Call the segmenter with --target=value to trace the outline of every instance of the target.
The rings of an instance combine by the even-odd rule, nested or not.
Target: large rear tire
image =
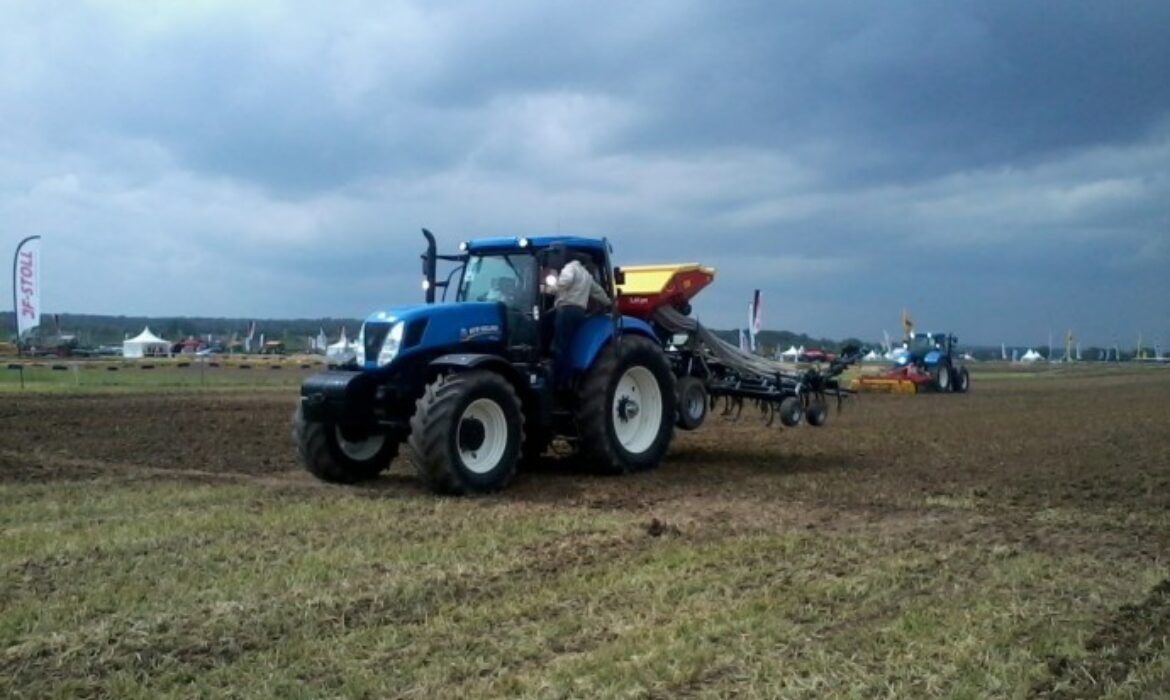
[[[386,469],[397,454],[400,442],[385,434],[371,435],[361,440],[347,440],[338,426],[334,423],[306,420],[299,405],[293,416],[293,435],[301,462],[309,472],[323,481],[350,484],[373,479]]]
[[[648,339],[638,336],[626,336],[604,348],[586,375],[581,387],[581,401],[577,416],[582,449],[602,473],[617,474],[649,470],[657,467],[669,446],[676,416],[675,380],[662,349]]]
[[[932,385],[938,392],[945,392],[949,391],[951,383],[951,374],[949,368],[945,365],[939,364],[931,371],[932,379]]]
[[[701,380],[696,377],[688,376],[677,380],[676,391],[678,399],[676,426],[684,430],[694,430],[701,426],[707,413],[708,399],[707,393]]]
[[[519,399],[511,383],[495,372],[476,370],[463,373],[442,375],[428,386],[418,402],[411,421],[410,456],[423,483],[437,493],[462,495],[495,491],[505,487],[514,476],[522,445],[524,417]]]
[[[968,393],[970,386],[970,380],[969,373],[966,367],[962,367],[955,371],[955,376],[952,385],[953,391],[957,393]]]

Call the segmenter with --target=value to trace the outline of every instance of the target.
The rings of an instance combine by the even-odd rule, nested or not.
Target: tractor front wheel
[[[648,339],[638,336],[627,336],[611,343],[600,354],[582,383],[580,407],[577,416],[582,446],[601,471],[608,473],[624,473],[654,469],[658,465],[670,444],[676,413],[675,379],[661,348]]]
[[[302,409],[299,405],[293,416],[293,435],[301,462],[309,472],[323,481],[350,484],[372,479],[386,469],[397,454],[400,442],[385,434],[372,434],[359,439],[348,439],[335,423],[306,420]]]
[[[523,439],[523,414],[519,399],[511,383],[495,372],[477,370],[468,372],[443,375],[427,386],[411,420],[410,456],[422,481],[436,493],[460,495],[489,492],[503,488],[514,477]]]

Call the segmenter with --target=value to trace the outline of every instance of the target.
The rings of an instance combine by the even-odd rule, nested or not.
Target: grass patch
[[[583,509],[515,508],[499,501],[370,499],[331,489],[309,499],[298,493],[275,494],[252,485],[97,482],[0,486],[3,614],[0,618],[0,689],[7,697],[104,694],[131,697],[250,695],[385,697],[509,695],[579,697],[708,693],[790,697],[1011,695],[1043,679],[1050,657],[1074,658],[1108,601],[1139,596],[1155,569],[1057,553],[1029,552],[867,531],[821,533],[789,528],[746,532],[698,527],[651,536],[642,517]]]

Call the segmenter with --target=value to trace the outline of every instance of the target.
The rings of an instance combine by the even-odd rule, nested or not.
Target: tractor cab
[[[576,259],[592,272],[599,283],[612,298],[615,286],[607,241],[565,236],[527,238],[490,238],[461,243],[460,267],[451,273],[460,272],[455,302],[498,302],[504,309],[504,331],[506,346],[513,359],[535,362],[548,357],[552,331],[550,323],[555,298],[548,290],[547,277],[557,274],[568,261]],[[424,287],[445,287],[447,283],[437,283],[430,279],[424,281]]]

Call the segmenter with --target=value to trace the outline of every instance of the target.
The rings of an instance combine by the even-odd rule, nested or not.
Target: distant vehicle
[[[830,362],[837,357],[833,354],[820,349],[807,349],[798,357],[799,361],[806,362]]]
[[[858,377],[850,387],[860,391],[904,393],[911,394],[926,390],[965,393],[970,389],[970,379],[968,370],[963,363],[963,357],[957,350],[958,337],[948,333],[914,333],[904,348],[895,349],[892,354],[894,367],[882,374]]]

